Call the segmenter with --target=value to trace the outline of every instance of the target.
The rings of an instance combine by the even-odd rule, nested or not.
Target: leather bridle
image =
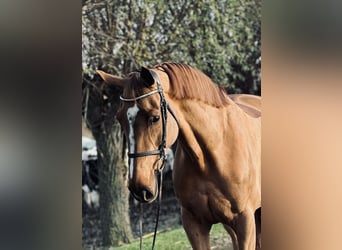
[[[154,94],[158,93],[160,97],[160,104],[162,124],[162,140],[157,150],[148,151],[142,152],[129,152],[128,157],[133,159],[135,158],[148,156],[159,155],[159,160],[163,160],[161,166],[158,170],[158,173],[160,177],[159,182],[158,194],[159,198],[158,202],[156,222],[155,226],[153,239],[152,246],[152,250],[154,249],[157,231],[159,219],[160,210],[162,195],[162,184],[163,176],[162,172],[164,168],[166,158],[167,158],[166,148],[167,136],[167,111],[169,111],[174,118],[176,122],[178,127],[180,127],[178,121],[173,111],[168,104],[165,98],[161,84],[160,79],[157,73],[153,70],[149,69],[150,73],[157,84],[157,89],[151,91],[147,93],[134,98],[125,98],[120,95],[120,100],[127,102],[134,102],[140,99],[142,99]],[[142,204],[140,204],[140,220],[139,218],[140,224],[140,249],[142,249]]]
[[[161,121],[162,119],[162,138],[161,143],[158,148],[158,149],[150,151],[140,152],[129,152],[128,155],[129,158],[135,158],[155,155],[159,155],[160,156],[159,160],[162,160],[163,164],[159,171],[161,171],[164,165],[164,161],[165,161],[167,156],[166,151],[167,128],[167,111],[169,111],[174,118],[178,126],[178,121],[173,111],[170,107],[165,98],[161,84],[160,79],[157,73],[153,70],[149,70],[157,84],[157,89],[151,91],[147,93],[137,97],[133,98],[125,98],[121,96],[120,95],[120,100],[127,102],[134,102],[137,100],[142,99],[154,94],[158,93],[160,97]]]

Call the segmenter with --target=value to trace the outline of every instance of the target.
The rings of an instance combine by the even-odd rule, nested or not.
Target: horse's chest
[[[228,223],[235,218],[236,212],[235,205],[233,205],[231,201],[227,199],[227,198],[220,195],[212,195],[208,197],[208,206],[211,212],[213,218],[218,222],[222,222],[226,224],[230,224]]]
[[[213,170],[205,173],[199,170],[201,168],[184,155],[183,152],[179,152],[178,157],[175,162],[173,175],[175,192],[182,206],[198,217],[204,217],[213,223],[225,221],[233,219],[236,214],[240,209],[240,193],[243,189],[236,193],[236,189],[231,185],[230,176],[223,178],[224,175],[217,171]]]
[[[182,206],[192,213],[197,217],[208,220],[213,223],[221,222],[226,221],[227,223],[234,218],[234,202],[232,203],[215,185],[199,177],[190,179],[180,177],[175,183],[175,191],[178,198]]]

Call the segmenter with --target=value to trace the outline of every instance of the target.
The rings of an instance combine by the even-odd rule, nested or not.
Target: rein
[[[168,104],[165,98],[159,77],[154,70],[149,70],[157,84],[157,89],[151,91],[147,93],[134,98],[125,98],[120,95],[120,100],[127,102],[134,102],[137,100],[142,99],[154,94],[158,93],[160,97],[160,104],[162,123],[162,139],[161,143],[158,148],[158,149],[150,151],[140,152],[129,152],[128,155],[129,158],[145,157],[146,156],[159,155],[159,160],[162,160],[162,164],[158,171],[159,176],[158,191],[158,202],[156,218],[156,222],[154,232],[152,247],[152,250],[154,249],[158,225],[159,221],[160,209],[162,198],[162,188],[163,176],[162,172],[164,168],[166,157],[167,159],[166,149],[167,127],[167,112],[168,110],[175,120],[179,127],[178,121],[173,111]],[[140,249],[142,249],[142,205],[140,202],[140,216],[139,220],[140,236]]]

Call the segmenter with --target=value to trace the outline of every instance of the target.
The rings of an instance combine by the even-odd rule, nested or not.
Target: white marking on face
[[[134,106],[131,107],[127,109],[127,118],[129,126],[129,151],[130,153],[134,153],[135,149],[134,127],[135,120],[138,112],[139,110],[139,108],[135,102]],[[129,159],[130,164],[129,168],[129,176],[131,180],[133,177],[133,165],[134,161],[133,159]]]

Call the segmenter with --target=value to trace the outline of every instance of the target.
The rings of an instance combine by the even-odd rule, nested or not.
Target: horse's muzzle
[[[150,203],[154,201],[157,198],[158,194],[157,188],[156,187],[156,192],[154,195],[153,192],[149,188],[145,187],[144,187],[137,189],[129,187],[129,189],[134,198],[140,202],[145,203]]]

